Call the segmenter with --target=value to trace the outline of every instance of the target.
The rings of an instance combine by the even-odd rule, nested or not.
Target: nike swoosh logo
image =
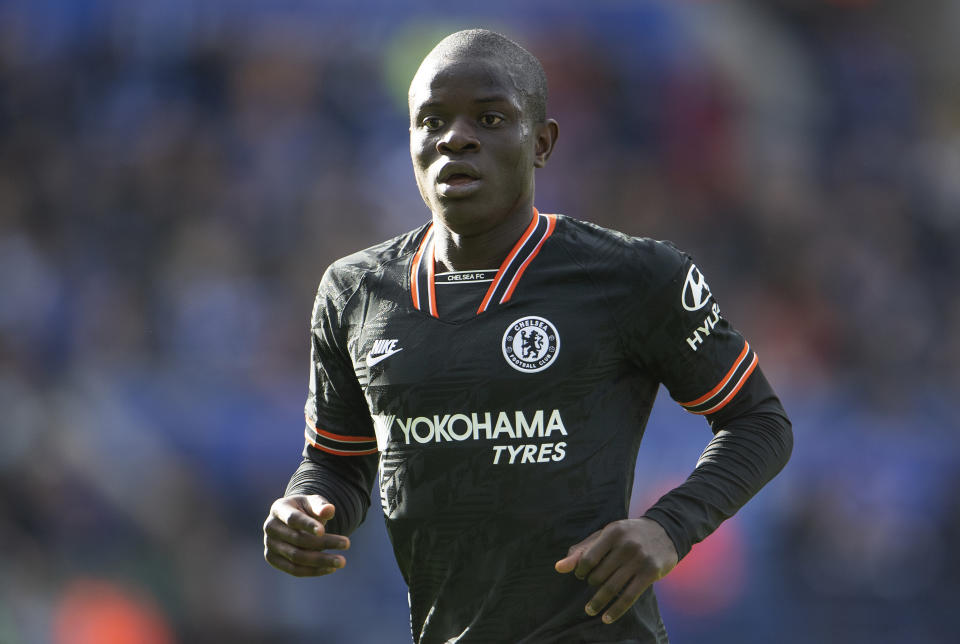
[[[403,350],[403,348],[399,348],[397,349],[391,350],[383,354],[376,356],[368,354],[366,360],[368,368],[369,367],[373,366],[384,360],[389,357]]]

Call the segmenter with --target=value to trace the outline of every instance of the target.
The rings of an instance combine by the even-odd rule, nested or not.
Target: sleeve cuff
[[[660,525],[664,530],[673,543],[678,555],[678,561],[683,559],[689,552],[692,548],[692,543],[684,526],[666,511],[654,506],[647,511],[643,516],[654,521]]]

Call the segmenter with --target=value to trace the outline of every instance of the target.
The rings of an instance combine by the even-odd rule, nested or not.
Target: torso
[[[348,314],[350,357],[373,420],[380,456],[381,502],[400,568],[410,588],[413,631],[419,641],[516,641],[519,634],[549,642],[552,634],[600,624],[582,612],[591,591],[583,581],[554,572],[553,563],[565,555],[568,547],[610,522],[626,516],[636,454],[658,382],[626,356],[609,298],[621,287],[610,276],[573,261],[564,246],[571,220],[559,219],[503,302],[507,284],[500,285],[481,313],[468,311],[475,304],[479,309],[493,282],[470,285],[437,284],[427,268],[415,266],[429,248],[385,264],[352,299]],[[603,627],[607,636],[656,629],[659,621],[652,592],[618,628]],[[517,253],[518,266],[528,259],[537,240],[532,235],[528,247]],[[412,297],[412,285],[419,285],[419,298]]]

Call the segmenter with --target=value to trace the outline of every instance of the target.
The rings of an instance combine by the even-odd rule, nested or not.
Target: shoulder
[[[318,301],[321,297],[342,304],[361,288],[362,284],[372,276],[381,274],[387,269],[396,265],[415,253],[429,222],[421,227],[336,260],[326,269],[321,279],[318,291]]]
[[[318,287],[311,316],[313,328],[339,325],[352,309],[349,303],[363,298],[363,294],[371,291],[371,282],[390,283],[395,287],[405,279],[405,260],[416,252],[429,223],[417,229],[338,259],[325,270]],[[391,280],[380,279],[388,270],[391,274]]]
[[[612,276],[626,277],[629,282],[641,282],[651,286],[662,286],[677,279],[691,259],[671,242],[635,236],[563,215],[557,215],[556,235],[570,257],[583,268],[592,272]]]

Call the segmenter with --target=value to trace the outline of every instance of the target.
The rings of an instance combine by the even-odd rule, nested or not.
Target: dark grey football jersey
[[[725,321],[705,279],[690,258],[667,243],[631,237],[566,217],[535,213],[529,227],[498,270],[472,311],[447,317],[438,302],[431,225],[340,260],[325,272],[314,309],[311,385],[307,404],[306,457],[323,452],[345,458],[379,458],[381,503],[395,554],[409,591],[413,637],[416,642],[667,641],[652,589],[617,623],[605,625],[582,610],[595,590],[572,575],[558,575],[553,566],[571,546],[614,520],[626,518],[636,456],[659,383],[685,408],[716,423],[769,393],[762,378],[750,379],[758,360],[747,342]]]

